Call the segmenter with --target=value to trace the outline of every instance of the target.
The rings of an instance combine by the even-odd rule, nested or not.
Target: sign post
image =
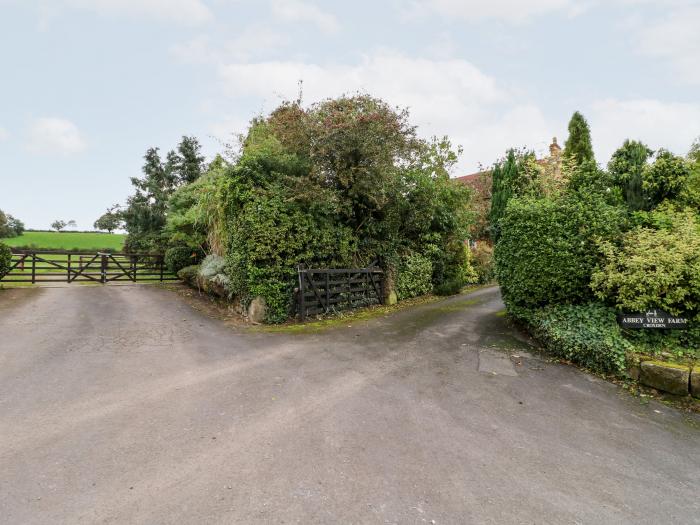
[[[649,330],[658,329],[687,329],[689,324],[688,319],[674,316],[662,310],[654,309],[643,313],[620,313],[617,317],[618,323],[622,328],[635,329],[645,329]]]

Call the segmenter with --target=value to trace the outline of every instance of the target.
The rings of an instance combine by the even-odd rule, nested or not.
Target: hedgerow
[[[546,186],[537,175],[527,184],[508,194],[508,203],[498,224],[500,235],[495,246],[496,272],[509,313],[523,322],[550,352],[599,371],[621,373],[624,369],[627,356],[632,353],[694,360],[700,357],[700,219],[699,211],[700,147],[695,146],[686,159],[662,150],[655,153],[643,143],[627,141],[613,155],[606,172],[591,159],[583,161],[575,155],[565,155],[566,161],[555,165],[553,191],[538,191]],[[618,312],[642,312],[652,308],[658,308],[691,319],[689,330],[656,332],[621,330],[615,321]],[[590,145],[587,128],[578,139]]]
[[[522,197],[511,200],[501,221],[501,237],[495,247],[496,273],[506,305],[521,308],[536,308],[552,304],[572,304],[585,302],[594,298],[590,285],[590,279],[597,262],[596,239],[617,237],[626,221],[625,212],[621,207],[610,205],[596,195],[587,195],[575,193],[551,198]]]
[[[11,249],[6,245],[0,242],[0,277],[4,276],[9,270],[11,266],[11,260],[12,254]]]

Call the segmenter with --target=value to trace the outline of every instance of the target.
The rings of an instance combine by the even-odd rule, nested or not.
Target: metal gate
[[[88,282],[105,283],[116,281],[146,282],[177,280],[177,277],[166,269],[163,256],[158,254],[132,254],[100,252],[13,250],[10,271],[0,278],[1,283],[13,283]]]

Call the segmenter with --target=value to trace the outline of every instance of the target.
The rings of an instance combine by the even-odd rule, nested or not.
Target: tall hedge
[[[518,309],[532,309],[554,303],[574,304],[589,301],[593,295],[589,285],[597,261],[596,238],[612,239],[618,237],[625,222],[625,211],[621,208],[607,204],[602,197],[594,195],[574,194],[551,198],[524,197],[511,200],[502,219],[502,235],[495,249],[497,279],[500,284],[504,300],[511,311],[517,313]]]
[[[0,243],[0,277],[4,276],[9,270],[11,265],[11,249],[4,244]]]

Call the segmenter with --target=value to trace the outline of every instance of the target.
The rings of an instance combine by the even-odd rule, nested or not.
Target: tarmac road
[[[10,524],[59,523],[435,523],[700,524],[700,420],[654,402],[644,405],[613,385],[568,366],[548,363],[535,355],[499,313],[503,307],[495,287],[371,320],[315,333],[277,334],[230,327],[191,308],[175,293],[155,286],[109,286],[0,290],[0,522]]]

